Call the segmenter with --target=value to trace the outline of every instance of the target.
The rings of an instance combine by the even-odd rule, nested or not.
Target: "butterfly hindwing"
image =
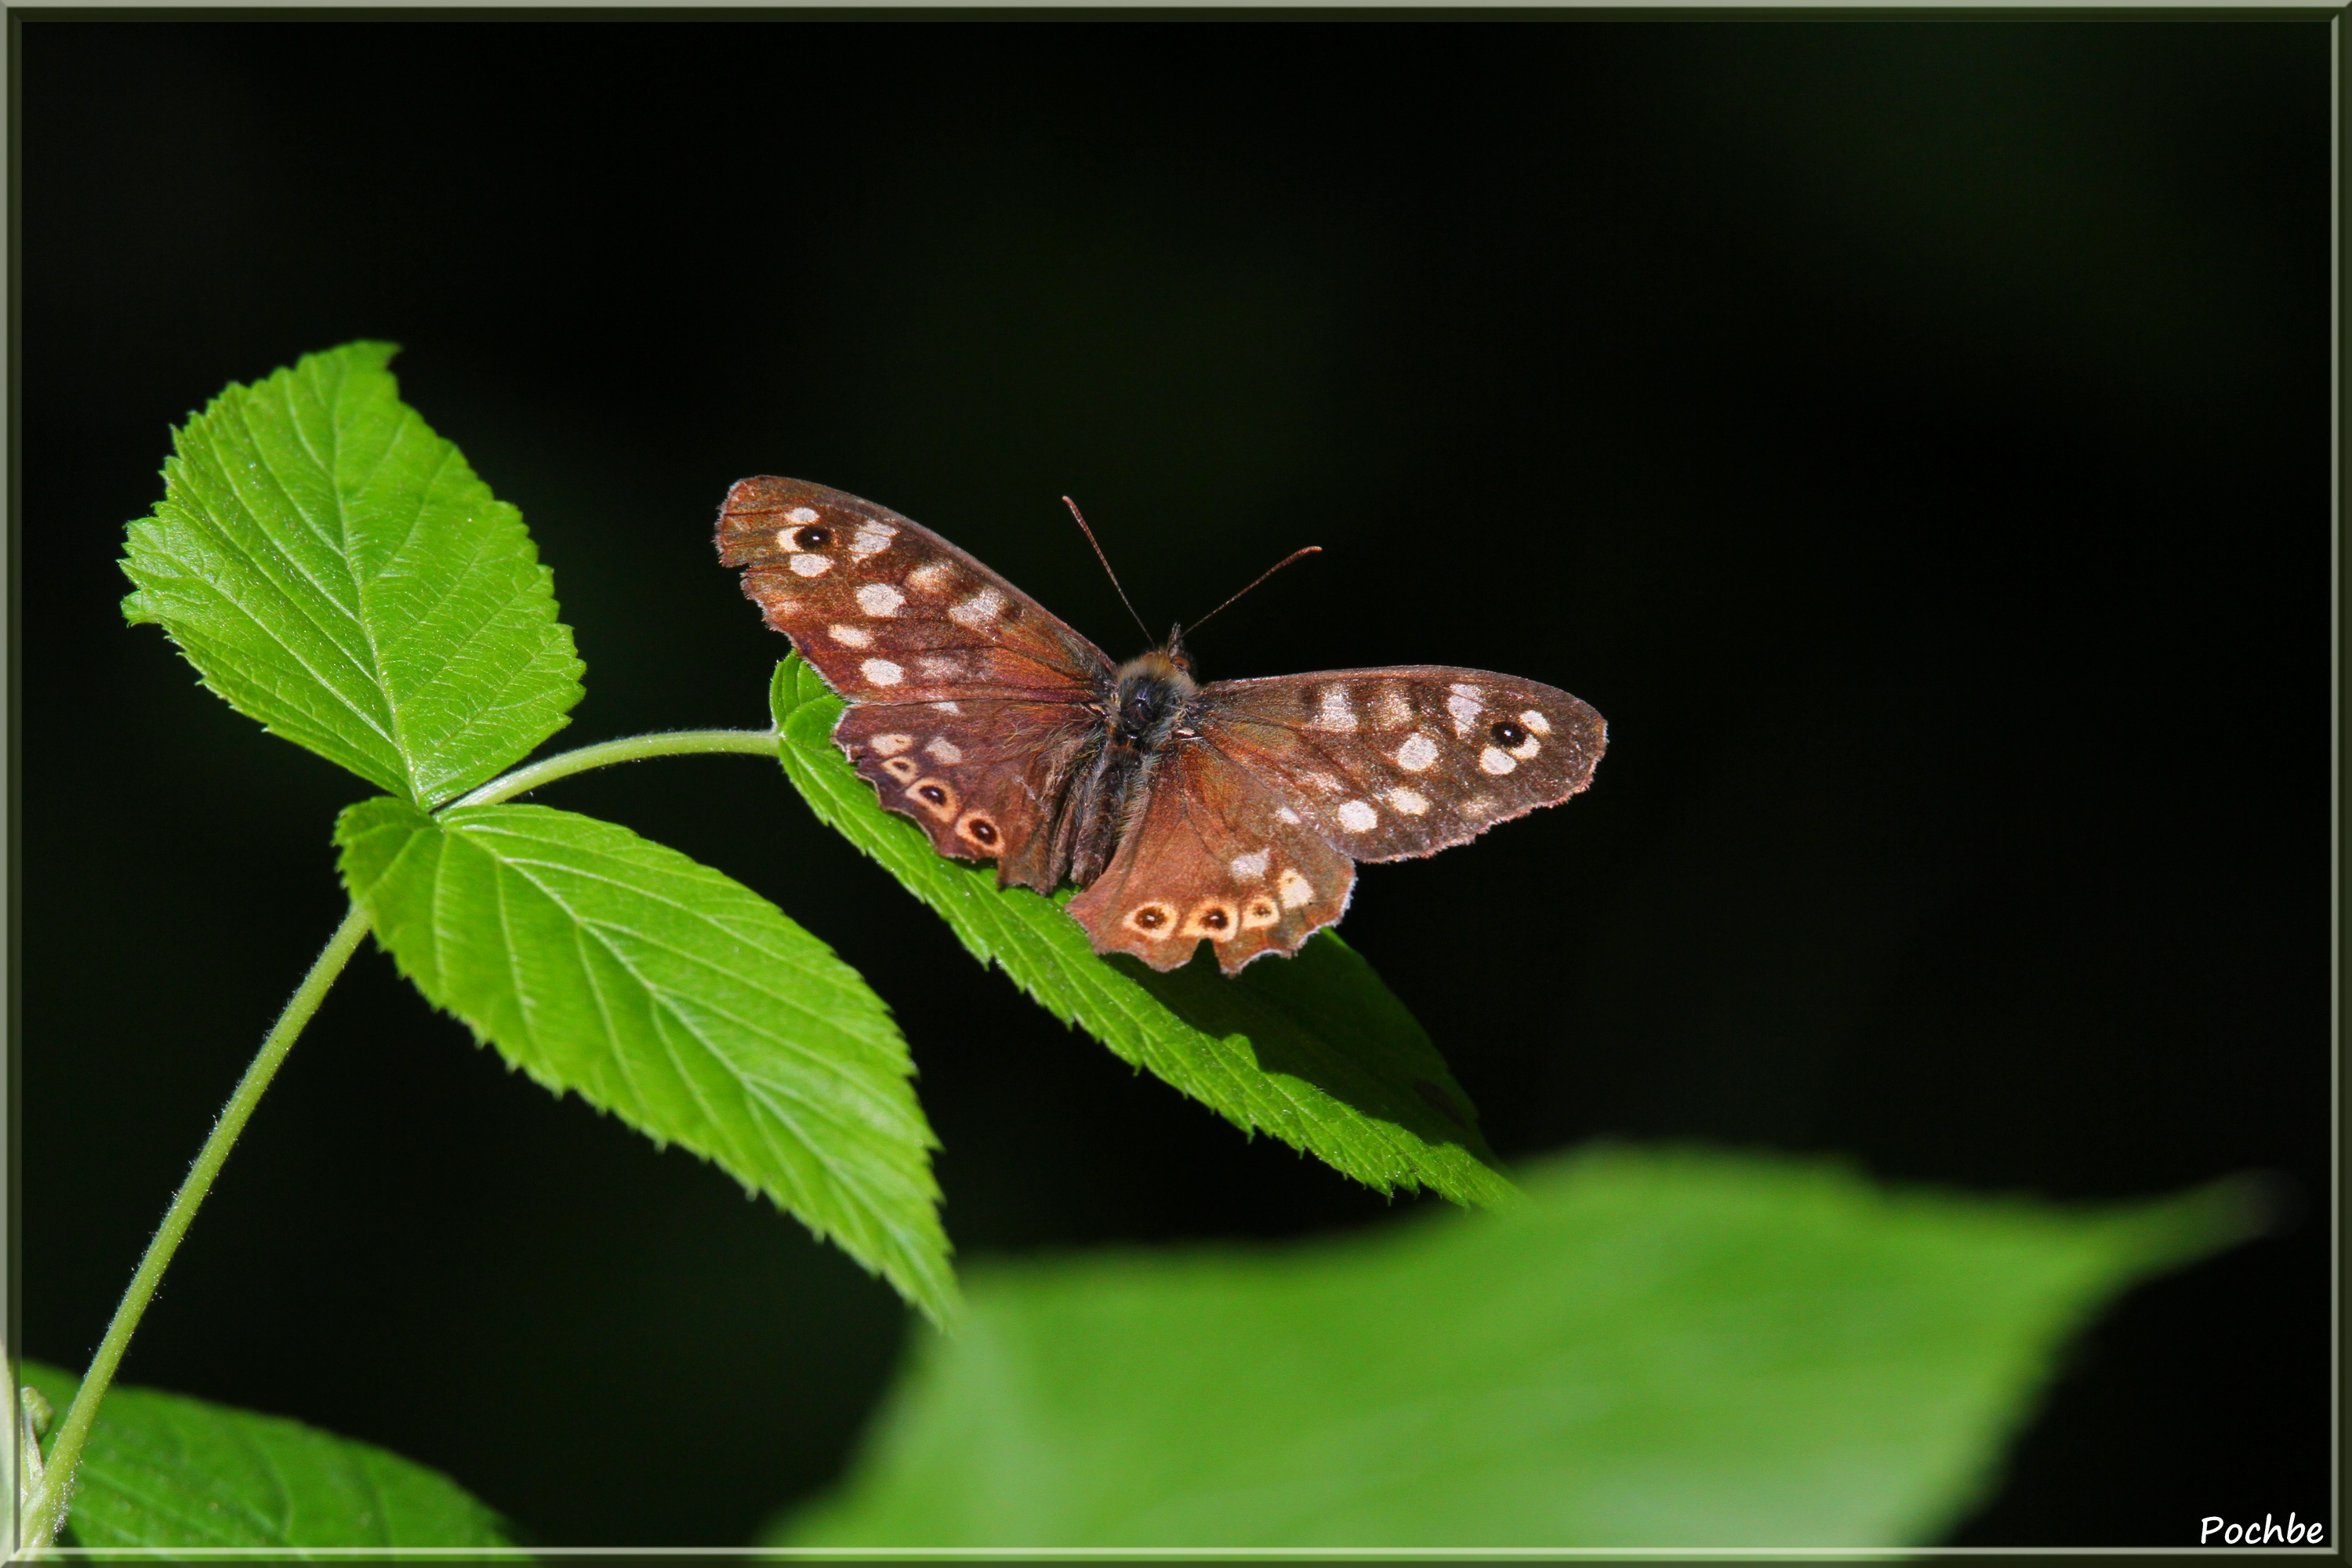
[[[1227,974],[1265,952],[1293,952],[1313,931],[1341,918],[1355,879],[1352,861],[1286,808],[1283,798],[1214,748],[1185,742],[1170,751],[1156,771],[1142,811],[1103,874],[1067,904],[1067,912],[1081,922],[1097,952],[1127,951],[1160,971],[1181,967],[1207,939]]]
[[[1606,742],[1605,725],[1594,709],[1564,691],[1533,681],[1472,669],[1419,666],[1334,671],[1213,683],[1202,689],[1200,739],[1286,795],[1284,805],[1353,860],[1375,861],[1423,856],[1467,840],[1500,822],[1564,800],[1587,787]]]
[[[940,536],[887,509],[826,487],[777,477],[758,477],[734,484],[722,506],[717,541],[723,563],[741,568],[744,592],[836,692],[854,700],[916,701],[997,697],[1090,701],[1109,676],[1109,663],[1096,647],[1012,584]]]
[[[924,829],[940,853],[960,858],[998,860],[1000,885],[1022,885],[1050,893],[1055,885],[1045,837],[1053,823],[1053,807],[1099,718],[1084,708],[1065,703],[967,698],[922,702],[872,702],[847,707],[833,733],[860,774],[874,784],[885,807],[909,816]]]

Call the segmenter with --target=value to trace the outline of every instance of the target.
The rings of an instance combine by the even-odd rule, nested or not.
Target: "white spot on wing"
[[[1540,752],[1541,742],[1530,733],[1522,744],[1510,748],[1511,754],[1521,760],[1531,759]]]
[[[819,521],[819,514],[816,510],[803,505],[791,510],[786,515],[792,522],[799,524],[812,524]]]
[[[929,705],[937,710],[961,716],[963,711],[958,702],[953,700],[940,700]]]
[[[870,658],[864,661],[860,667],[861,671],[869,681],[877,686],[895,686],[904,680],[903,668],[895,662],[879,658]]]
[[[1398,765],[1406,771],[1417,773],[1427,770],[1438,760],[1439,751],[1437,744],[1425,734],[1417,731],[1406,739],[1397,752],[1395,759]]]
[[[1230,869],[1236,879],[1247,880],[1263,878],[1267,870],[1271,849],[1263,847],[1254,852],[1233,858],[1229,863]]]
[[[1000,592],[992,587],[988,587],[951,607],[948,612],[950,618],[970,629],[983,630],[992,624],[1004,609],[1005,599]]]
[[[1517,716],[1521,723],[1530,731],[1538,735],[1549,735],[1551,728],[1544,715],[1537,710],[1529,710],[1521,711]]]
[[[913,736],[903,733],[890,733],[877,736],[869,742],[873,750],[883,756],[889,757],[907,750],[914,744]]]
[[[861,560],[887,549],[897,531],[889,525],[869,521],[861,524],[852,540],[850,547],[852,555]]]
[[[1277,882],[1277,891],[1284,906],[1290,909],[1296,909],[1309,901],[1314,897],[1314,890],[1310,883],[1295,868],[1285,868]]]
[[[1391,685],[1381,689],[1376,701],[1376,714],[1379,726],[1387,729],[1397,729],[1411,724],[1414,718],[1413,710],[1403,689]]]
[[[1303,820],[1297,812],[1286,806],[1277,808],[1275,814],[1277,820],[1288,825],[1298,825]]]
[[[1359,833],[1367,831],[1375,826],[1378,820],[1378,811],[1366,801],[1351,799],[1341,804],[1336,810],[1336,817],[1348,831]]]
[[[1411,788],[1398,787],[1387,792],[1385,798],[1398,811],[1406,815],[1417,816],[1425,813],[1429,805],[1428,799]]]
[[[949,586],[953,571],[946,563],[934,561],[915,569],[907,579],[910,586],[927,594],[937,594]]]
[[[1344,781],[1332,774],[1318,772],[1310,772],[1303,774],[1304,780],[1314,787],[1326,793],[1339,793],[1346,788]]]
[[[1478,719],[1483,710],[1482,705],[1469,693],[1471,689],[1456,685],[1447,701],[1447,709],[1453,719],[1454,733],[1458,738],[1466,736]]]
[[[963,661],[952,656],[929,655],[917,659],[919,670],[926,679],[937,680],[955,679],[963,674]]]
[[[869,616],[886,617],[893,616],[905,602],[903,595],[897,588],[882,584],[869,584],[858,587],[855,596],[861,609]]]
[[[833,563],[830,558],[823,555],[811,553],[798,553],[791,556],[788,564],[793,572],[804,577],[815,577],[829,570]]]
[[[925,752],[944,765],[954,765],[962,763],[964,754],[961,748],[947,739],[941,737],[930,740],[924,748]]]
[[[872,639],[870,634],[861,628],[844,625],[834,625],[827,627],[829,637],[835,642],[847,647],[862,648],[870,646]]]
[[[1517,764],[1517,759],[1498,747],[1489,745],[1481,752],[1478,759],[1480,767],[1488,773],[1500,776],[1513,772]]]
[[[1323,688],[1320,693],[1318,710],[1313,725],[1318,730],[1334,732],[1353,732],[1358,727],[1358,718],[1350,702],[1348,689],[1340,684]]]

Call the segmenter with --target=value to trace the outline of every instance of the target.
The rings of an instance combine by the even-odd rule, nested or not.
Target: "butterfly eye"
[[[1496,723],[1490,728],[1490,735],[1497,744],[1507,748],[1515,748],[1524,743],[1529,732],[1522,726],[1515,721],[1503,721]]]
[[[822,525],[802,526],[793,531],[789,548],[810,551],[822,549],[833,540],[833,531]]]

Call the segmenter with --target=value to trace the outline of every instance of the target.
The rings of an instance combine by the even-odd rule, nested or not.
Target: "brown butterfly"
[[[1179,627],[1163,646],[1119,666],[1018,589],[939,535],[878,505],[806,481],[759,476],[735,483],[721,509],[716,543],[764,616],[849,704],[833,735],[888,808],[913,818],[944,856],[997,861],[999,882],[1049,893],[1066,882],[1084,889],[1066,906],[1099,952],[1127,952],[1162,972],[1185,964],[1205,937],[1228,974],[1266,952],[1288,953],[1346,910],[1356,862],[1423,857],[1587,788],[1607,738],[1601,716],[1577,697],[1537,682],[1471,669],[1414,665],[1196,684]]]

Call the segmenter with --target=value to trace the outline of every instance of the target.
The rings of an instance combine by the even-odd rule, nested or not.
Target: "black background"
[[[2305,1206],[2285,1233],[2140,1290],[2084,1342],[1963,1543],[2189,1543],[2200,1515],[2327,1514],[2328,37],[2325,19],[1289,22],[96,21],[20,12],[21,1344],[79,1367],[216,1107],[341,908],[326,835],[359,784],[205,695],[155,630],[120,625],[119,530],[153,504],[169,429],[222,386],[358,335],[401,341],[404,394],[529,520],[588,664],[588,696],[557,745],[660,728],[760,725],[775,639],[710,556],[713,508],[736,477],[787,472],[866,494],[948,533],[1123,657],[1137,640],[1055,498],[1077,496],[1152,623],[1195,616],[1287,549],[1325,545],[1202,636],[1210,677],[1427,659],[1515,671],[1576,690],[1609,717],[1613,744],[1590,795],[1430,861],[1369,870],[1345,931],[1429,1026],[1509,1157],[1608,1135],[1843,1153],[1886,1177],[2082,1200],[2147,1195],[2246,1169],[2283,1173]],[[887,1293],[713,1171],[512,1076],[367,952],[339,987],[239,1146],[127,1360],[125,1377],[299,1416],[438,1464],[551,1542],[729,1542],[835,1473],[907,1330]],[[1032,1009],[745,757],[673,760],[565,784],[542,799],[614,818],[748,880],[838,947],[899,1013],[940,1135],[949,1228],[966,1255],[1102,1241],[1296,1234],[1380,1219],[1390,1205],[1197,1109]]]

